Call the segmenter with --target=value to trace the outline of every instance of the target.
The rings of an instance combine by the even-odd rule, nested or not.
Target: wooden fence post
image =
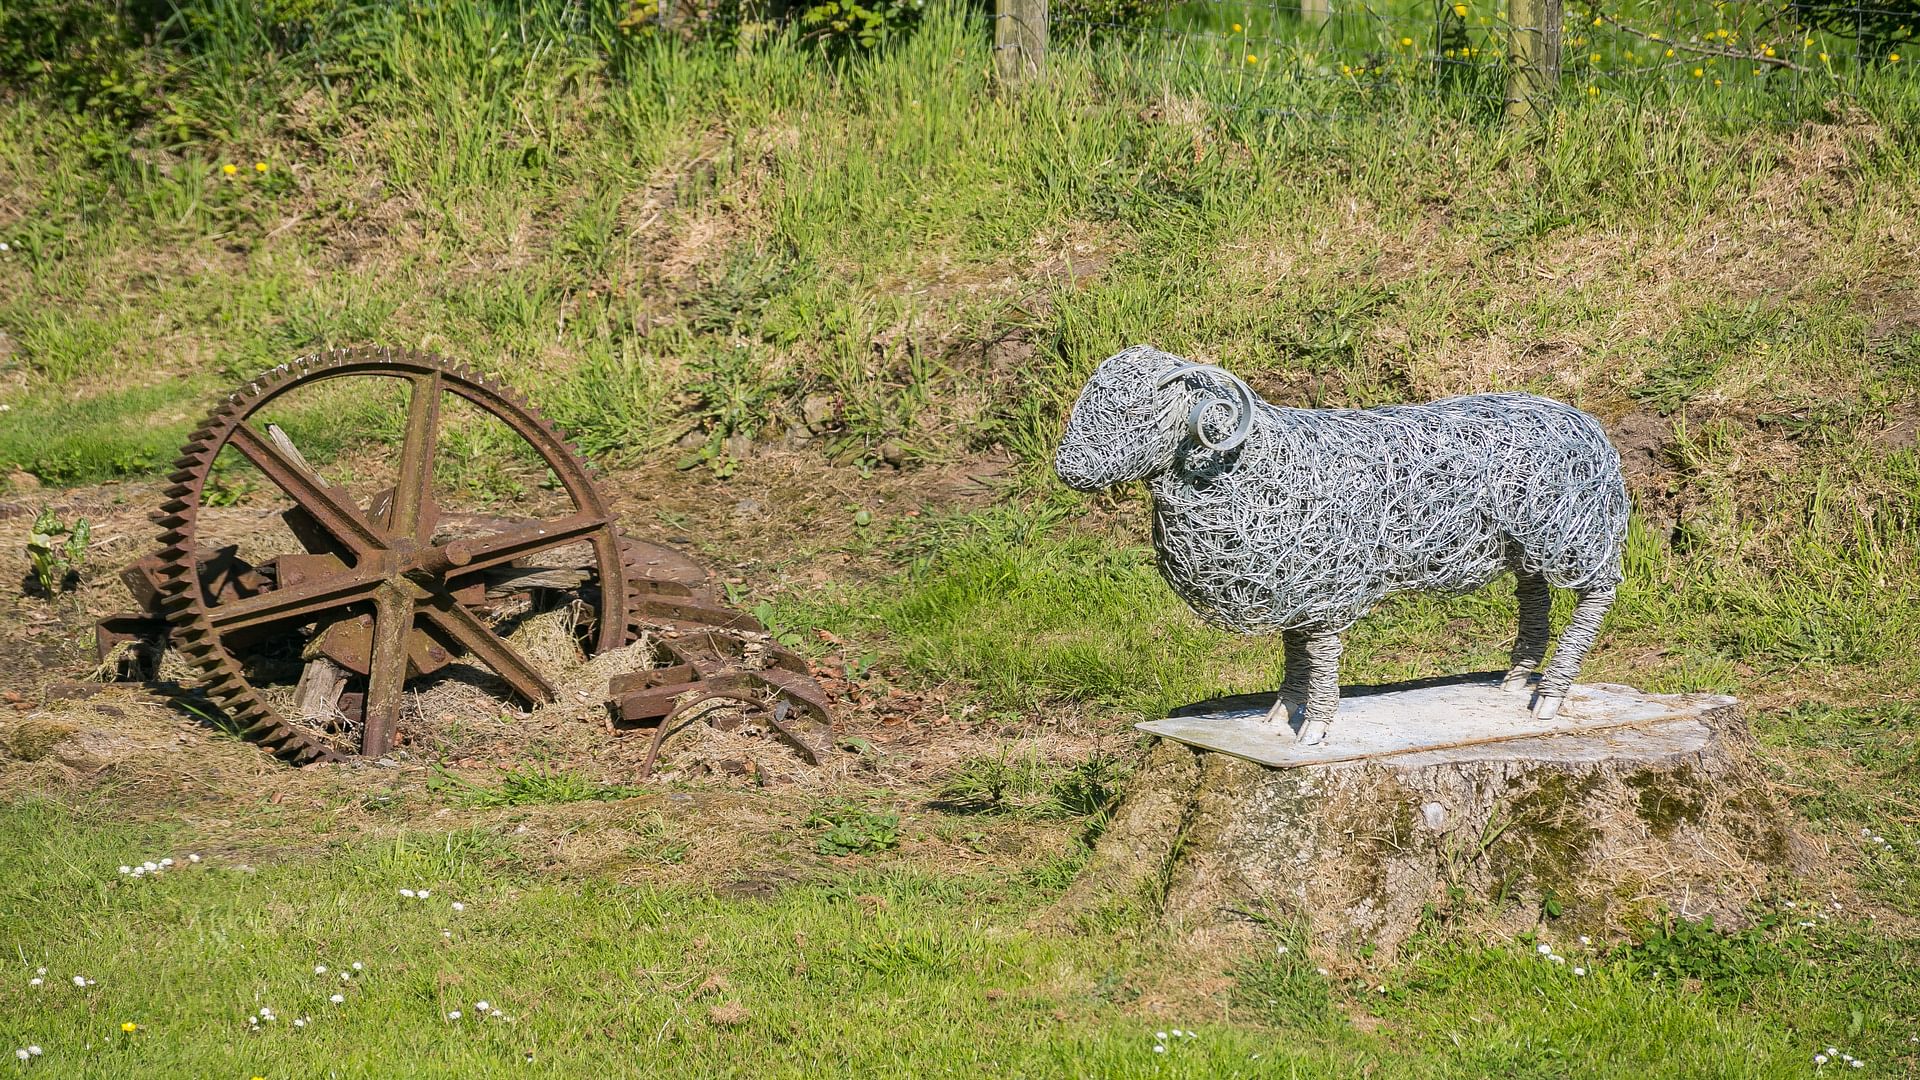
[[[1507,112],[1511,118],[1531,117],[1540,100],[1557,88],[1561,73],[1561,49],[1563,18],[1563,0],[1509,0],[1510,70],[1507,92]]]
[[[1044,71],[1048,44],[1048,0],[995,0],[995,66],[1000,82],[1012,86],[1027,78],[1038,76]]]

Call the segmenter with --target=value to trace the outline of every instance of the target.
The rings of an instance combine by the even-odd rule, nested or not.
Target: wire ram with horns
[[[1069,486],[1086,492],[1144,479],[1152,496],[1154,542],[1159,568],[1173,590],[1205,621],[1229,631],[1281,635],[1285,678],[1269,721],[1284,724],[1297,711],[1301,742],[1323,741],[1338,708],[1340,635],[1388,594],[1408,590],[1463,592],[1482,587],[1510,569],[1517,577],[1518,627],[1505,687],[1518,693],[1533,685],[1531,712],[1543,719],[1557,714],[1615,596],[1630,507],[1617,454],[1594,417],[1560,402],[1517,392],[1466,396],[1420,405],[1357,409],[1294,409],[1266,404],[1244,381],[1218,368],[1136,345],[1104,361],[1079,395],[1058,451],[1055,471]],[[1549,665],[1551,586],[1574,591],[1578,602]]]

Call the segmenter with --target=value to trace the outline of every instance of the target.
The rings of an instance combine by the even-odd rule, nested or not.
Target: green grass
[[[0,811],[0,836],[12,854],[0,943],[10,973],[0,985],[0,1043],[45,1049],[33,1072],[64,1076],[464,1076],[553,1075],[669,1070],[679,1075],[833,1075],[1282,1076],[1298,1075],[1559,1076],[1574,1063],[1584,1075],[1804,1076],[1814,1051],[1834,1042],[1888,1070],[1897,1069],[1920,990],[1913,980],[1914,943],[1880,943],[1846,923],[1727,939],[1695,930],[1636,949],[1560,948],[1593,974],[1579,977],[1528,950],[1420,943],[1406,965],[1389,972],[1319,975],[1296,949],[1245,964],[1220,988],[1181,992],[1178,944],[1145,925],[1060,937],[1023,930],[1024,917],[1047,893],[995,875],[931,875],[883,866],[789,889],[770,900],[730,900],[692,888],[549,878],[533,871],[503,833],[489,826],[267,854],[221,849],[219,835],[176,825],[125,825],[105,801],[73,810],[33,800]],[[179,861],[159,878],[127,879],[113,868],[169,854]],[[1197,1031],[1155,1054],[1155,1031]],[[254,1032],[246,1019],[265,1006],[278,1017]],[[508,1018],[477,1017],[479,1000]],[[26,983],[44,965],[44,986]]]
[[[912,469],[1012,457],[1017,488],[988,511],[876,521],[845,546],[861,576],[758,596],[780,629],[831,628],[886,681],[942,688],[1023,739],[1037,710],[1121,719],[1279,681],[1277,650],[1205,629],[1168,593],[1151,564],[1138,492],[1087,499],[1060,493],[1045,472],[1066,408],[1098,359],[1137,340],[1230,366],[1276,402],[1357,406],[1508,388],[1567,398],[1648,439],[1629,449],[1638,503],[1621,600],[1592,660],[1592,677],[1750,697],[1765,769],[1876,905],[1920,916],[1920,788],[1920,450],[1899,434],[1920,420],[1920,278],[1908,253],[1920,211],[1920,100],[1911,63],[1846,64],[1839,79],[1694,79],[1684,67],[1596,82],[1576,52],[1565,94],[1533,125],[1501,122],[1490,68],[1437,95],[1375,24],[1308,60],[1290,17],[1184,5],[1172,23],[1223,37],[1158,53],[1104,44],[1057,50],[1048,77],[1016,94],[994,87],[983,20],[935,7],[919,33],[862,59],[833,60],[787,34],[741,44],[618,32],[604,8],[555,3],[380,6],[335,34],[195,0],[189,40],[152,46],[158,89],[89,109],[14,71],[0,84],[0,468],[58,485],[157,475],[220,392],[304,350],[370,341],[429,348],[473,361],[530,392],[620,484],[675,463],[738,476],[737,441],[783,439],[815,403],[814,465],[852,486],[890,454]],[[156,823],[102,795],[1,813],[0,953],[20,977],[0,983],[0,1039],[48,1047],[48,1075],[488,1075],[536,1066],[556,1073],[794,1074],[826,1061],[865,1075],[1803,1076],[1828,1044],[1912,1073],[1917,947],[1903,932],[1825,919],[1738,938],[1670,926],[1596,959],[1591,977],[1436,927],[1400,963],[1323,978],[1299,951],[1196,961],[1144,921],[1051,938],[1024,929],[1079,865],[1058,857],[1001,875],[907,869],[897,808],[835,803],[791,830],[865,867],[752,902],[662,883],[691,842],[647,826],[640,871],[562,880],[484,815],[624,796],[567,773],[519,773],[446,810],[484,823],[373,846],[314,826],[154,882],[112,874],[139,851],[223,850],[218,826]],[[1512,603],[1501,585],[1474,597],[1393,599],[1348,635],[1349,683],[1498,667]],[[1109,800],[1117,777],[1015,750],[966,762],[946,781],[944,829],[1076,828]],[[316,462],[343,460],[399,423],[391,400],[347,393],[288,404],[276,417]],[[436,468],[480,503],[509,502],[538,481],[496,429],[451,425]],[[356,958],[372,970],[333,1011],[309,972]],[[1574,27],[1611,71],[1632,63],[1617,31]],[[515,1022],[444,1021],[483,997]],[[1356,51],[1386,57],[1365,77],[1337,76]],[[284,1020],[254,1037],[242,1017],[266,1004]],[[1157,1056],[1154,1030],[1200,1029]],[[709,1017],[724,1000],[747,1011],[736,1027]],[[55,986],[29,993],[25,973],[43,963]],[[1232,22],[1280,47],[1232,41]],[[731,989],[695,996],[715,971]]]

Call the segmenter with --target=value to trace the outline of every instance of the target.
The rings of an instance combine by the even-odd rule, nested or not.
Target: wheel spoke
[[[210,608],[206,615],[212,626],[223,634],[265,624],[299,618],[308,618],[373,596],[385,573],[378,565],[341,572],[338,576],[322,576],[310,584],[272,590],[249,597],[219,604]]]
[[[582,514],[551,521],[535,521],[517,525],[490,536],[471,538],[459,541],[469,559],[460,565],[458,574],[465,574],[504,564],[529,555],[579,540],[608,525],[608,518],[589,514]]]
[[[414,622],[415,600],[408,590],[392,583],[383,583],[375,593],[375,615],[371,663],[362,736],[362,753],[369,757],[381,757],[391,748],[397,725],[407,671],[409,646]]]
[[[510,685],[520,697],[538,705],[554,699],[554,690],[548,680],[484,622],[445,592],[436,592],[421,610],[426,617]]]
[[[407,422],[388,531],[395,538],[410,538],[422,544],[429,539],[430,522],[423,509],[429,502],[437,437],[441,391],[441,374],[435,371],[412,378]]]
[[[388,542],[344,495],[340,489],[328,487],[243,421],[233,426],[228,442],[304,510],[319,525],[357,555],[387,549]]]

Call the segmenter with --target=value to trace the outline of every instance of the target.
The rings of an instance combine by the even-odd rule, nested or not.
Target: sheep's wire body
[[[1409,590],[1461,592],[1484,586],[1509,569],[1527,586],[1539,582],[1609,598],[1618,581],[1630,506],[1617,455],[1595,418],[1568,405],[1520,392],[1472,395],[1419,405],[1356,409],[1296,409],[1268,405],[1231,374],[1138,345],[1104,362],[1074,406],[1056,468],[1072,486],[1086,488],[1146,478],[1153,500],[1153,537],[1159,567],[1172,589],[1204,620],[1232,632],[1338,634],[1391,593]]]

